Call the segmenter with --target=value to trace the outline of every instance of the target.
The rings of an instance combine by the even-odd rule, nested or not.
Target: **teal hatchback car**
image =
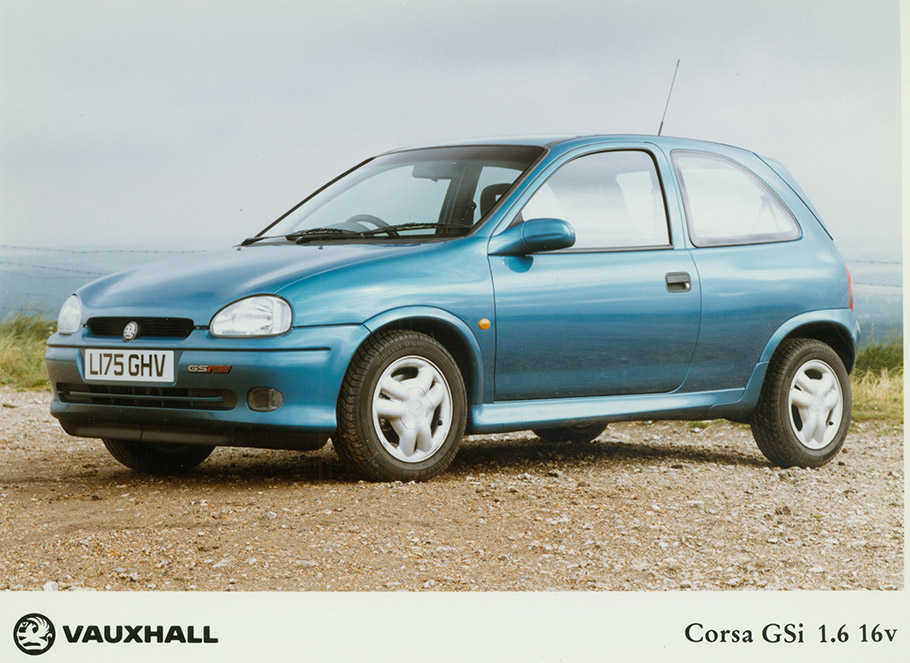
[[[649,136],[616,135],[488,140],[396,150],[368,159],[319,189],[257,235],[223,250],[140,267],[86,284],[64,303],[45,358],[53,390],[52,413],[70,435],[101,438],[115,459],[141,472],[180,471],[201,463],[217,445],[312,450],[328,441],[358,475],[374,480],[424,480],[439,474],[450,463],[464,434],[530,429],[546,441],[587,442],[617,420],[726,418],[751,424],[756,443],[772,464],[816,467],[830,460],[843,445],[852,408],[849,382],[859,334],[849,273],[820,217],[783,165],[744,149],[699,141]]]

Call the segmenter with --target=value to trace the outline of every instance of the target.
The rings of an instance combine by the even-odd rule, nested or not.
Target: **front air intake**
[[[104,337],[121,337],[125,326],[130,322],[138,323],[139,330],[137,338],[146,337],[160,337],[183,338],[188,337],[195,327],[194,323],[191,319],[162,317],[140,317],[136,318],[122,317],[95,317],[88,320],[87,325],[92,335]]]

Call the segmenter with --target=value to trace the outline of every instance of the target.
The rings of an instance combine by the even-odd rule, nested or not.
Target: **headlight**
[[[71,334],[76,332],[79,328],[81,324],[82,312],[81,301],[75,294],[67,298],[60,310],[57,323],[57,331],[62,334]]]
[[[292,315],[290,305],[284,300],[276,296],[259,295],[240,300],[229,305],[215,315],[210,324],[211,333],[216,336],[266,336],[282,334],[291,329]]]

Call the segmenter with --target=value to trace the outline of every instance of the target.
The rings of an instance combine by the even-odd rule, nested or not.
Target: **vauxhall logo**
[[[39,655],[50,649],[55,640],[55,630],[53,625],[47,617],[38,613],[30,613],[18,620],[13,631],[14,642],[21,651],[30,655]]]
[[[130,321],[124,328],[122,334],[123,339],[125,342],[129,342],[137,337],[139,333],[139,328],[138,323],[134,321]]]
[[[219,639],[211,634],[211,627],[207,625],[198,628],[193,625],[110,625],[82,624],[73,626],[64,624],[61,629],[66,642],[76,644],[98,643],[107,644],[133,643],[142,644],[215,644]],[[36,613],[32,613],[20,619],[15,626],[13,634],[17,647],[26,654],[37,655],[46,652],[54,644],[56,632],[54,626],[47,617]]]

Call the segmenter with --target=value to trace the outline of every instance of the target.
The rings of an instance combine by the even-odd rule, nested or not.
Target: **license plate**
[[[91,349],[85,349],[85,369],[84,376],[86,381],[174,382],[174,351]]]

